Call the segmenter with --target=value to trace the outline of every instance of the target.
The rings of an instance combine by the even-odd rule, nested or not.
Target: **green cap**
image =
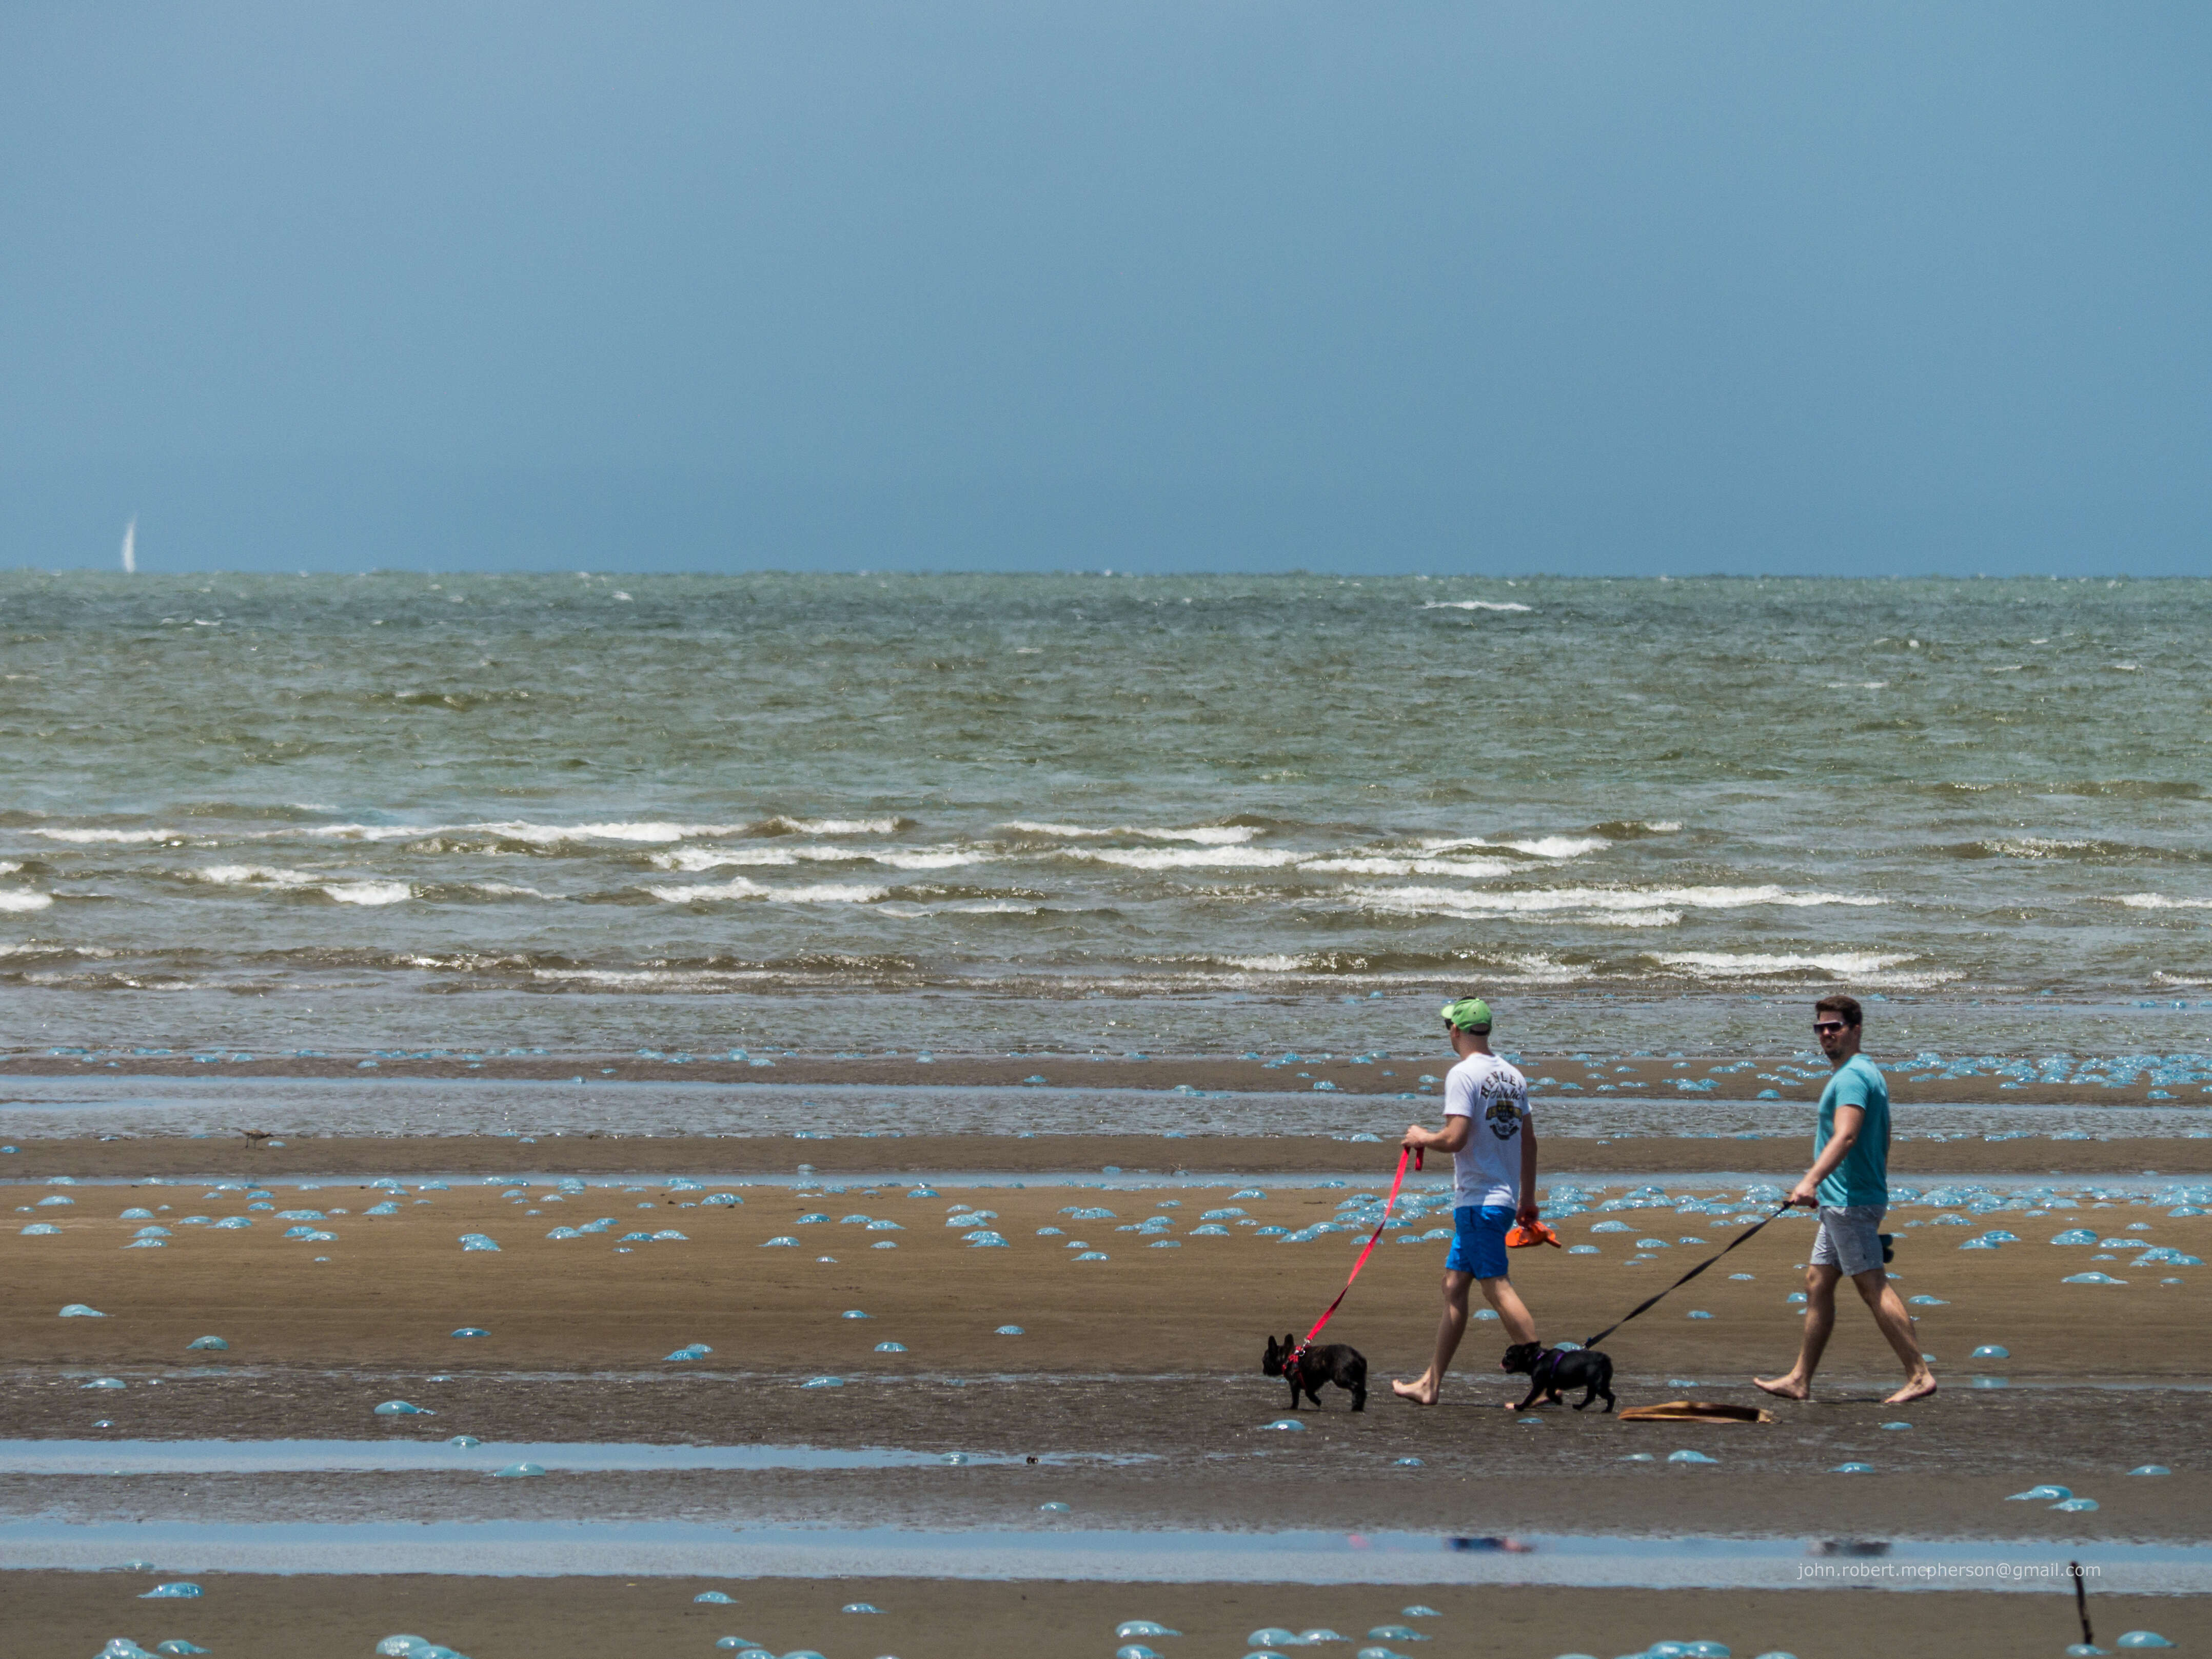
[[[1460,1030],[1486,1030],[1493,1024],[1491,1011],[1486,1001],[1479,998],[1465,998],[1444,1005],[1441,1010],[1443,1019]]]

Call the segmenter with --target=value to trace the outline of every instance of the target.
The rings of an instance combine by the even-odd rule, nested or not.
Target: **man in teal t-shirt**
[[[1886,1403],[1903,1403],[1936,1392],[1936,1382],[1922,1357],[1911,1319],[1884,1269],[1880,1227],[1887,1206],[1887,1158],[1890,1135],[1889,1099],[1880,1069],[1860,1052],[1863,1018],[1860,1004],[1848,996],[1831,995],[1816,1003],[1814,1032],[1834,1071],[1820,1098],[1813,1165],[1790,1192],[1788,1203],[1815,1208],[1820,1227],[1807,1268],[1807,1307],[1800,1355],[1790,1372],[1776,1378],[1753,1378],[1756,1387],[1779,1398],[1804,1401],[1833,1327],[1836,1285],[1848,1273],[1906,1371],[1906,1382]]]

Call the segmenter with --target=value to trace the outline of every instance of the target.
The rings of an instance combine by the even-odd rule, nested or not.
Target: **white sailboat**
[[[128,523],[122,543],[120,553],[122,568],[125,574],[136,574],[135,543],[136,519],[134,514]]]

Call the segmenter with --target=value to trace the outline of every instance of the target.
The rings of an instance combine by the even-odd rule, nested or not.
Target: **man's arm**
[[[1516,1221],[1522,1225],[1532,1225],[1540,1217],[1535,1188],[1538,1164],[1537,1139],[1532,1118],[1524,1113],[1522,1126],[1521,1175]]]
[[[1838,1105],[1835,1109],[1833,1134],[1812,1167],[1790,1192],[1786,1203],[1794,1206],[1814,1206],[1818,1186],[1838,1169],[1851,1150],[1863,1126],[1865,1113],[1860,1105]]]
[[[1436,1150],[1455,1154],[1466,1146],[1470,1137],[1474,1119],[1469,1115],[1455,1115],[1446,1117],[1444,1128],[1441,1132],[1431,1131],[1418,1124],[1409,1126],[1402,1145],[1406,1151]]]

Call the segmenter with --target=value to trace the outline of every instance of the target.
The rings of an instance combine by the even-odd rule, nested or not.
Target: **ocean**
[[[2202,1049],[2212,1006],[2211,582],[1657,580],[920,575],[164,576],[0,574],[0,1045],[359,1050],[390,1045],[605,1052],[656,1048],[1210,1053],[1429,1043],[1440,993],[1479,990],[1499,1006],[1502,1038],[1528,1050],[1769,1052],[1804,1048],[1809,998],[1838,988],[1872,999],[1870,1045],[1966,1054],[2153,1054]]]

